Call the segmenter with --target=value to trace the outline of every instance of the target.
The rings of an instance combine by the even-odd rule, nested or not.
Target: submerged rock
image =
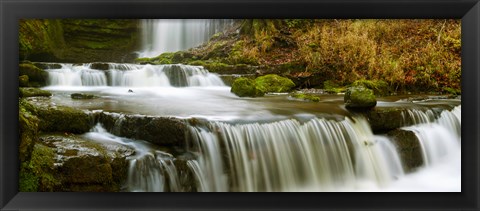
[[[318,102],[320,101],[320,97],[316,96],[312,94],[304,93],[295,93],[290,95],[291,98],[297,99],[305,101]]]
[[[417,168],[422,166],[423,164],[422,150],[419,141],[414,132],[398,129],[392,131],[388,133],[388,135],[396,146],[402,161],[403,168],[405,172],[412,172]]]
[[[257,86],[255,81],[254,80],[242,77],[235,80],[232,85],[231,92],[235,94],[240,97],[258,97],[263,96],[265,92],[258,87]]]
[[[71,98],[74,99],[91,99],[96,98],[96,96],[91,94],[79,93],[73,93],[72,95],[71,93]]]
[[[344,100],[346,108],[355,109],[369,109],[375,107],[377,102],[374,94],[372,90],[364,87],[362,86],[357,86],[353,87],[349,87],[346,92],[344,98]]]

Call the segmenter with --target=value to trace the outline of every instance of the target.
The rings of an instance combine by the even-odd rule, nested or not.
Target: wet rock
[[[254,80],[242,77],[235,80],[232,85],[231,92],[235,94],[240,97],[258,97],[263,96],[265,92],[258,87],[257,86]]]
[[[48,91],[39,89],[37,88],[28,88],[20,87],[19,90],[19,97],[25,98],[26,97],[48,97],[52,96],[52,93]]]
[[[417,168],[422,166],[423,164],[422,150],[419,141],[414,132],[398,129],[392,131],[387,134],[391,139],[396,146],[398,150],[403,167],[405,172],[412,172]]]
[[[185,136],[186,126],[184,122],[178,119],[169,117],[158,117],[135,115],[123,115],[108,113],[98,114],[98,121],[110,132],[118,136],[135,139],[144,140],[157,145],[164,146],[184,146],[185,142]]]
[[[43,70],[48,69],[60,69],[63,67],[59,64],[57,63],[46,63],[34,62],[33,64],[37,67]]]
[[[349,87],[346,92],[344,98],[344,100],[346,108],[353,109],[369,109],[375,107],[377,102],[374,94],[372,90],[364,87],[362,86],[358,86],[354,87]]]
[[[376,107],[363,113],[362,113],[367,119],[374,133],[381,133],[386,132],[405,126],[410,125],[405,121],[403,113],[407,110],[405,108],[399,107]]]
[[[290,95],[291,98],[297,99],[305,101],[318,102],[320,101],[320,97],[310,94],[302,93],[295,93]]]
[[[127,158],[135,153],[134,149],[115,143],[98,143],[84,138],[80,136],[60,134],[47,134],[40,137],[41,142],[51,148],[55,153],[55,162],[54,166],[56,174],[61,183],[58,187],[59,191],[94,191],[99,192],[110,191],[119,191],[127,178],[128,164]]]
[[[102,70],[109,70],[109,64],[107,63],[92,63],[90,66],[91,69]]]

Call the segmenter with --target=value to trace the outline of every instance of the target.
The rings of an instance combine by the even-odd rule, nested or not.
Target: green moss
[[[295,93],[291,95],[290,96],[294,98],[303,100],[307,101],[318,102],[320,101],[320,97],[310,94],[302,93]]]
[[[38,137],[38,127],[39,119],[31,113],[32,108],[30,104],[24,100],[20,100],[19,105],[19,133],[20,137],[19,154],[19,158],[21,162],[26,161],[30,159],[33,147]]]
[[[358,86],[354,87],[349,87],[346,92],[345,95],[344,99],[345,105],[347,108],[371,108],[375,106],[377,102],[374,94],[372,90],[364,87],[362,86]]]
[[[52,96],[52,93],[48,91],[39,89],[37,88],[26,88],[20,87],[19,90],[19,96],[23,98],[30,97],[34,97],[41,96],[48,97]]]
[[[457,89],[449,87],[444,87],[443,90],[446,93],[453,95],[460,95],[461,93],[461,89]]]
[[[28,82],[29,80],[28,86],[45,86],[47,82],[48,74],[47,72],[41,69],[30,63],[23,63],[19,65],[19,71],[21,76],[25,75],[28,76]]]
[[[50,148],[41,144],[35,144],[32,155],[30,160],[21,164],[20,174],[19,179],[19,190],[23,192],[40,191],[53,191],[60,182],[53,174],[55,152]]]
[[[29,80],[28,75],[23,75],[19,76],[19,86],[21,87],[25,87],[29,86]]]
[[[43,107],[37,108],[37,115],[40,120],[39,129],[44,132],[62,132],[79,133],[83,133],[88,132],[91,127],[92,121],[88,114],[80,110],[74,108],[68,107],[59,106],[57,107]]]
[[[258,97],[263,96],[265,92],[262,90],[258,88],[254,80],[242,77],[235,80],[232,85],[231,92],[235,94],[240,97]]]
[[[368,80],[362,79],[360,80],[354,81],[351,86],[363,86],[369,89],[373,90],[375,95],[380,96],[388,95],[391,91],[390,87],[388,85],[385,81],[379,80]]]
[[[279,76],[274,74],[270,74],[268,75],[262,76],[255,79],[255,82],[258,88],[262,90],[267,93],[268,92],[288,92],[292,90],[295,85],[295,83],[289,79],[284,77]]]
[[[340,86],[337,82],[330,80],[326,80],[328,81],[324,81],[323,85],[324,89],[324,91],[328,93],[332,93],[336,94],[345,92],[346,91],[346,87]]]

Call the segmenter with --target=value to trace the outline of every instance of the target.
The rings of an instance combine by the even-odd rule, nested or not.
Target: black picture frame
[[[215,210],[301,210],[305,209],[326,210],[479,210],[479,139],[480,119],[479,115],[480,55],[480,3],[476,0],[370,0],[299,0],[175,0],[48,0],[0,0],[0,12],[1,16],[0,31],[1,35],[0,80],[0,206],[1,210],[188,210],[192,209]],[[77,193],[18,193],[18,55],[18,22],[19,18],[462,18],[462,124],[462,192],[458,193]]]

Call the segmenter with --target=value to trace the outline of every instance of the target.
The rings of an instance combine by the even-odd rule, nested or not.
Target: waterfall
[[[209,71],[200,66],[193,66],[176,64],[174,65],[141,65],[108,63],[108,70],[100,70],[92,69],[90,64],[79,65],[65,64],[61,64],[61,69],[47,69],[48,75],[48,81],[50,86],[114,86],[137,87],[177,87],[200,86],[225,86],[223,82],[217,74],[208,73]]]
[[[189,127],[193,138],[194,151],[198,151],[198,163],[192,166],[200,186],[206,191],[295,191],[299,188],[314,187],[322,191],[331,191],[339,188],[354,189],[357,181],[373,181],[380,186],[388,185],[395,177],[403,175],[399,158],[392,144],[381,137],[377,137],[373,135],[366,120],[361,118],[357,118],[353,120],[347,119],[340,122],[322,119],[313,119],[303,124],[295,120],[286,120],[278,122],[263,124],[256,123],[235,125],[218,122],[209,123],[208,128],[200,127]]]
[[[142,50],[139,54],[139,57],[154,57],[166,52],[174,52],[190,48],[195,47],[209,40],[211,36],[223,30],[228,26],[232,25],[233,20],[225,20],[217,19],[213,20],[203,19],[147,19],[142,21],[141,25],[142,27],[142,37],[143,46]]]
[[[450,155],[454,148],[459,150],[461,138],[461,106],[457,106],[451,111],[443,111],[438,119],[427,123],[406,127],[402,129],[414,132],[418,139],[422,150],[423,160],[426,166],[438,163]]]
[[[85,64],[80,66],[71,64],[61,64],[61,69],[47,69],[48,75],[48,81],[50,85],[63,86],[106,86],[107,84],[106,76],[104,72],[99,70],[95,70],[90,68],[90,64]]]

